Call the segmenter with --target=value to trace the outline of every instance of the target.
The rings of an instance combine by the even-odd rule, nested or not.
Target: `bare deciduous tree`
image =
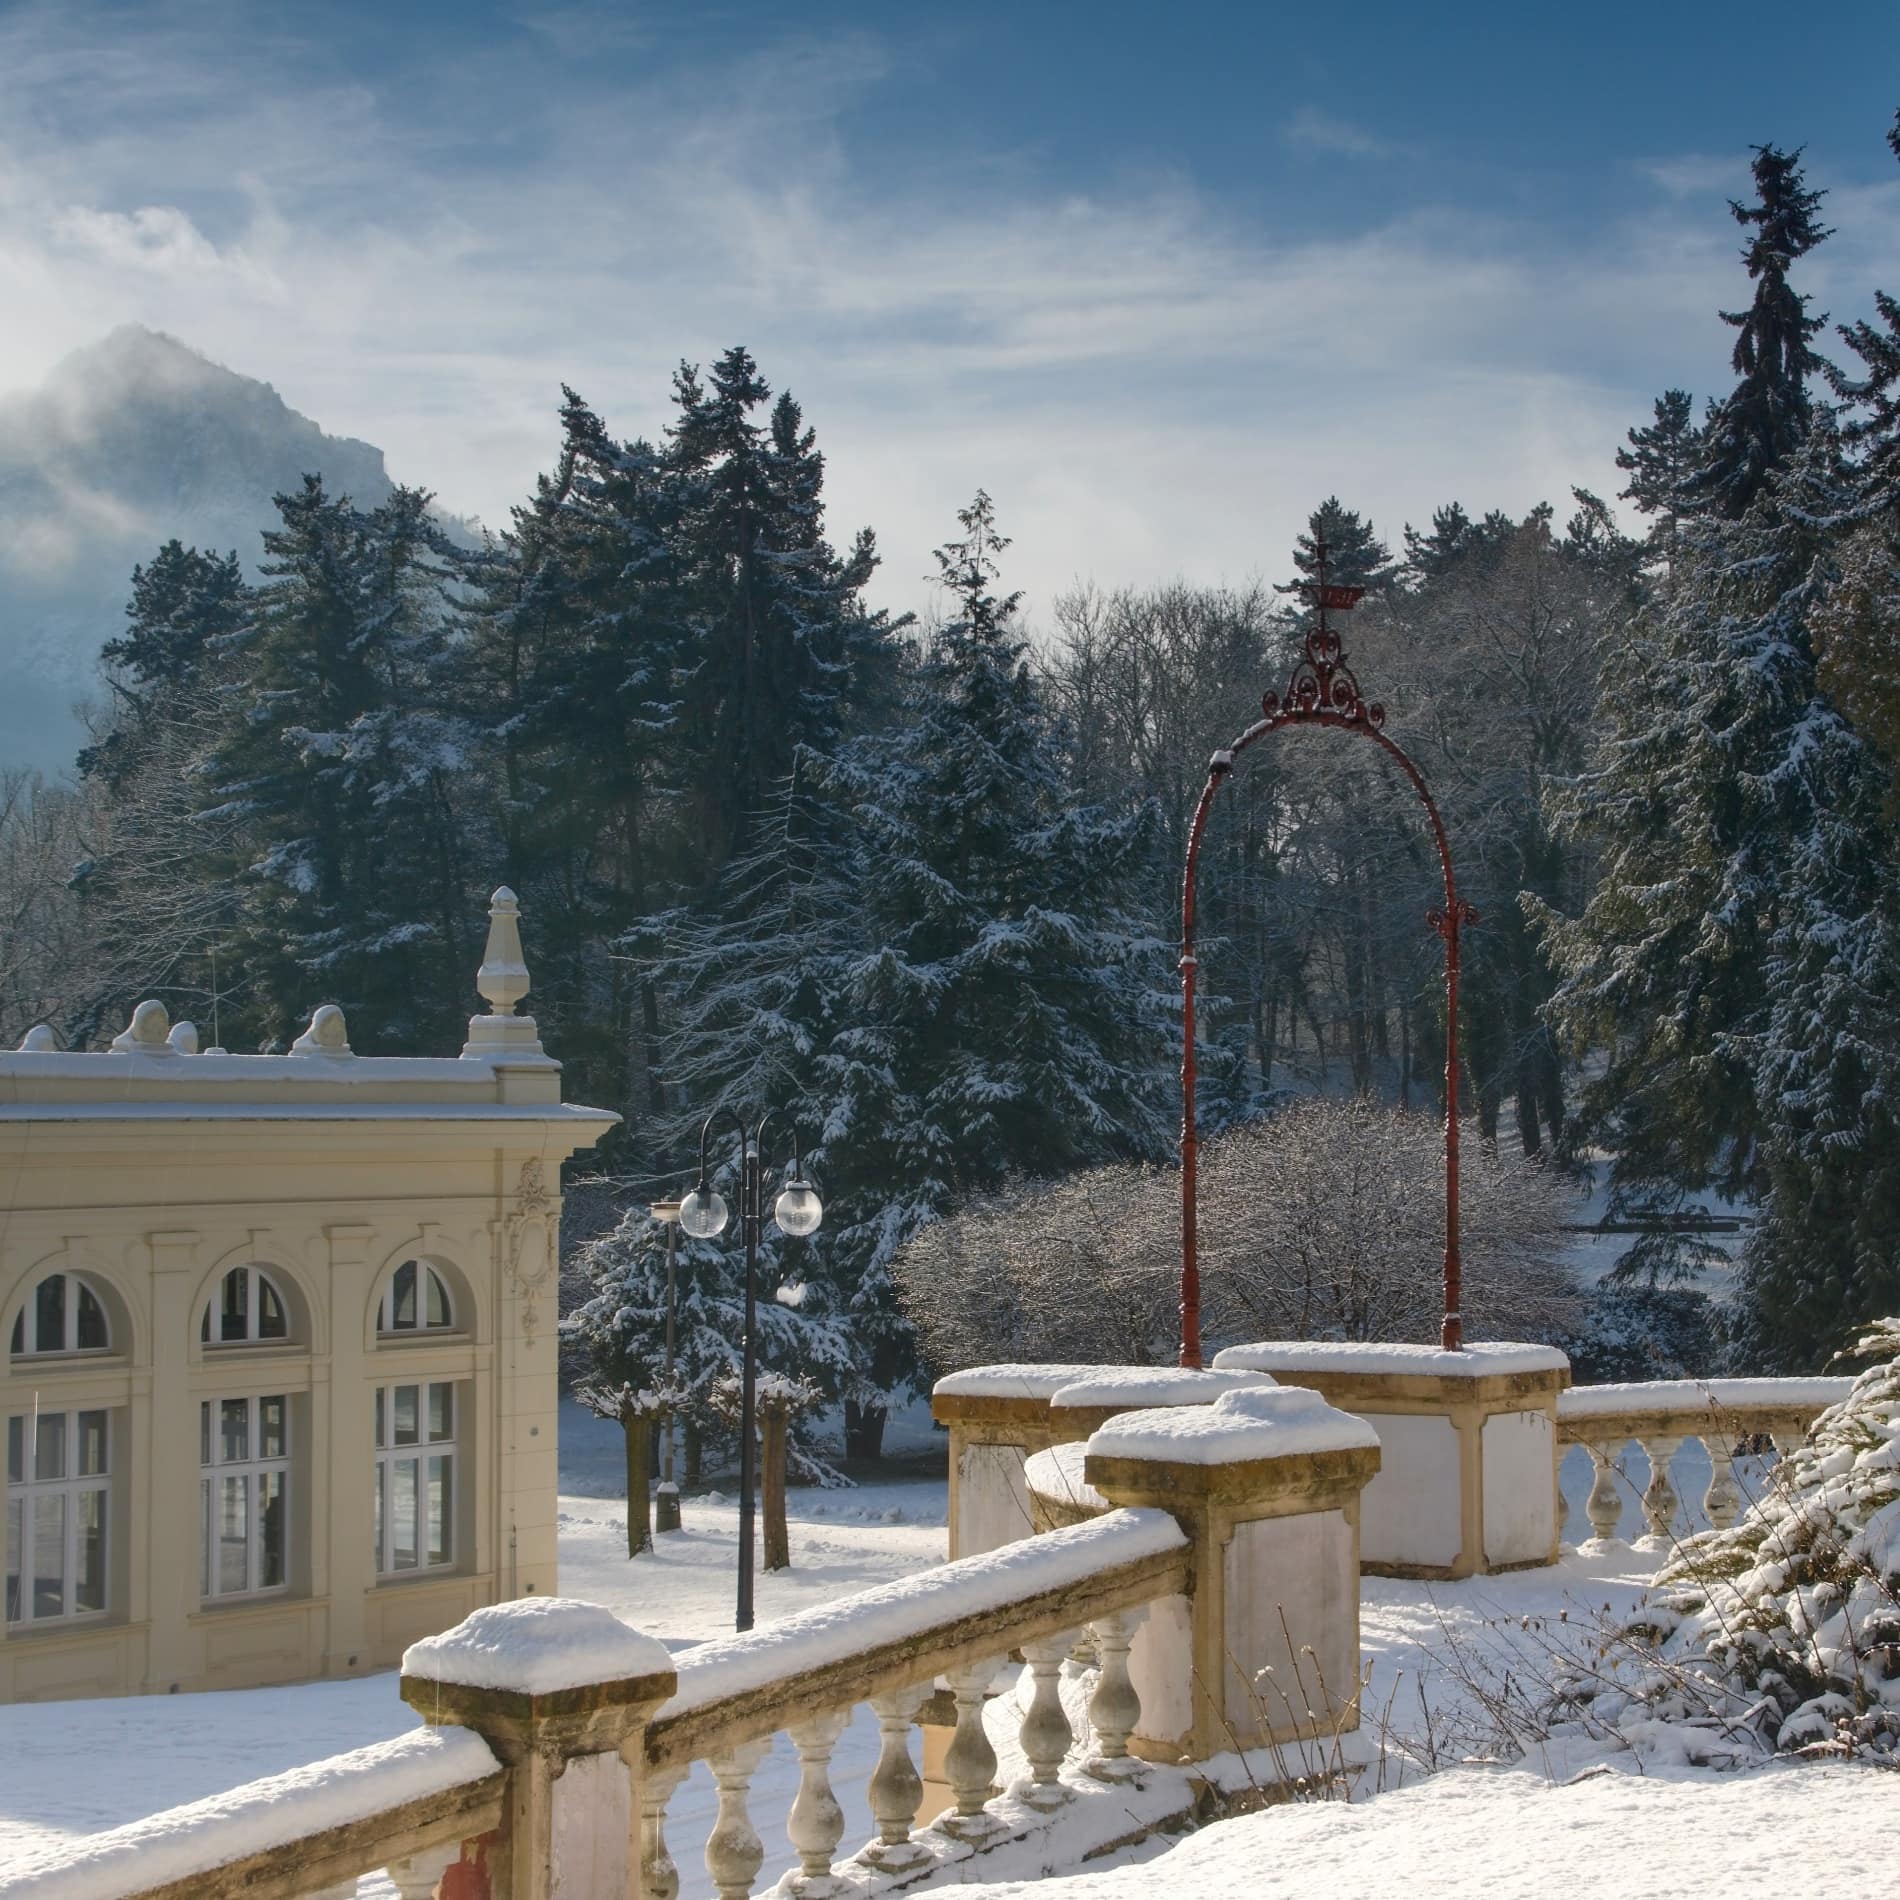
[[[1438,1335],[1444,1217],[1442,1126],[1434,1116],[1398,1112],[1369,1102],[1314,1099],[1220,1138],[1203,1150],[1199,1237],[1207,1340],[1215,1345],[1268,1337],[1430,1341]],[[931,1226],[913,1239],[893,1263],[900,1298],[938,1373],[987,1361],[1158,1363],[1174,1356],[1178,1294],[1178,1176],[1166,1170],[1118,1165],[1051,1183],[1016,1183],[993,1201]],[[1464,1312],[1470,1337],[1551,1338],[1576,1321],[1579,1294],[1563,1256],[1562,1218],[1573,1188],[1545,1165],[1470,1140],[1463,1175]]]

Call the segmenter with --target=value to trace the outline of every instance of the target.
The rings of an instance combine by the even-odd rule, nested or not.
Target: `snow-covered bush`
[[[1869,1752],[1900,1758],[1900,1318],[1881,1321],[1857,1349],[1884,1359],[1858,1379],[1850,1396],[1820,1416],[1805,1443],[1774,1467],[1770,1489],[1734,1527],[1695,1536],[1659,1573],[1642,1607],[1621,1633],[1620,1656],[1603,1677],[1569,1694],[1598,1718],[1631,1735],[1658,1722],[1721,1736],[1723,1745],[1699,1758],[1731,1758],[1736,1740],[1756,1754]]]
[[[1432,1339],[1441,1320],[1444,1181],[1441,1121],[1364,1101],[1304,1100],[1209,1143],[1202,1153],[1198,1237],[1208,1345],[1250,1338]],[[1153,1363],[1172,1358],[1179,1331],[1179,1175],[1170,1170],[1117,1165],[1049,1183],[1021,1183],[914,1236],[893,1262],[900,1299],[938,1373],[997,1359]],[[1552,1338],[1575,1324],[1579,1297],[1562,1255],[1567,1183],[1539,1163],[1485,1147],[1473,1133],[1466,1148],[1463,1181],[1464,1314],[1472,1337]]]

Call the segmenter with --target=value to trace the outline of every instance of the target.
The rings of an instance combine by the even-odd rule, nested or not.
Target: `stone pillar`
[[[1089,1372],[1112,1369],[1080,1366],[998,1365],[966,1369],[938,1381],[932,1392],[932,1417],[949,1432],[949,1553],[952,1560],[994,1549],[1032,1535],[1031,1509],[1021,1473],[1028,1457],[1052,1444],[1049,1401],[1060,1387]]]
[[[468,1726],[483,1736],[508,1773],[499,1838],[487,1852],[496,1900],[555,1900],[554,1845],[556,1835],[586,1848],[585,1891],[621,1895],[638,1892],[645,1728],[678,1687],[667,1650],[598,1606],[549,1596],[483,1607],[451,1630],[412,1645],[403,1658],[401,1694],[430,1724]],[[611,1866],[604,1866],[599,1808],[610,1808],[618,1820]],[[567,1784],[561,1785],[571,1762],[601,1756]]]
[[[1269,1388],[1228,1392],[1211,1406],[1127,1412],[1108,1421],[1087,1441],[1085,1480],[1111,1506],[1153,1506],[1172,1512],[1193,1542],[1191,1593],[1152,1604],[1129,1651],[1129,1674],[1140,1701],[1140,1719],[1127,1745],[1133,1754],[1157,1761],[1204,1760],[1221,1752],[1303,1739],[1325,1741],[1358,1726],[1360,1495],[1381,1464],[1378,1436],[1365,1422],[1332,1408],[1311,1391]]]
[[[151,1263],[151,1332],[152,1399],[149,1410],[151,1446],[140,1461],[151,1486],[146,1505],[145,1596],[149,1620],[144,1691],[162,1694],[181,1684],[194,1686],[202,1668],[202,1644],[191,1624],[199,1608],[201,1513],[197,1451],[199,1440],[198,1398],[192,1389],[188,1360],[197,1317],[192,1300],[201,1273],[198,1234],[190,1231],[148,1232]]]
[[[1569,1382],[1569,1362],[1557,1348],[1485,1341],[1453,1353],[1421,1345],[1333,1342],[1266,1342],[1229,1348],[1216,1355],[1216,1367],[1270,1372],[1282,1385],[1311,1387],[1330,1403],[1365,1419],[1378,1432],[1383,1462],[1364,1499],[1364,1569],[1378,1575],[1451,1579],[1555,1563],[1559,1553],[1557,1395]]]

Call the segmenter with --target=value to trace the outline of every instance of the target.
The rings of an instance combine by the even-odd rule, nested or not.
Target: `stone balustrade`
[[[1746,1503],[1736,1470],[1736,1457],[1751,1443],[1767,1443],[1783,1454],[1800,1442],[1819,1413],[1848,1395],[1851,1378],[1807,1377],[1680,1380],[1574,1387],[1559,1393],[1556,1409],[1558,1447],[1582,1446],[1590,1458],[1592,1483],[1581,1507],[1595,1542],[1617,1539],[1628,1504],[1639,1500],[1644,1528],[1636,1541],[1640,1547],[1667,1548],[1694,1526],[1674,1481],[1678,1453],[1698,1440],[1710,1460],[1710,1474],[1701,1501],[1701,1519],[1716,1529],[1735,1523]],[[1639,1496],[1623,1462],[1625,1449],[1634,1442],[1649,1468],[1647,1481]],[[1573,1542],[1576,1513],[1560,1478],[1558,1495],[1566,1541]]]

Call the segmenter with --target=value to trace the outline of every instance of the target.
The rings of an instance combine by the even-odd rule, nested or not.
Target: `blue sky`
[[[979,482],[995,494],[1034,603],[1070,582],[1277,575],[1303,511],[1335,489],[1391,535],[1453,496],[1475,510],[1614,485],[1613,447],[1662,386],[1723,387],[1729,338],[1714,313],[1747,297],[1725,196],[1744,191],[1751,142],[1805,143],[1838,233],[1803,280],[1838,317],[1861,313],[1875,284],[1900,290],[1900,172],[1881,141],[1900,95],[1900,7],[1831,4],[1818,42],[1793,6],[1666,4],[1641,7],[799,6],[0,4],[0,388],[35,382],[63,352],[124,320],[148,321],[278,388],[327,427],[378,441],[396,472],[497,523],[548,457],[559,382],[575,382],[624,434],[663,427],[670,366],[743,340],[805,404],[832,458],[834,528],[874,524],[887,553],[887,598],[918,605],[928,551]]]

